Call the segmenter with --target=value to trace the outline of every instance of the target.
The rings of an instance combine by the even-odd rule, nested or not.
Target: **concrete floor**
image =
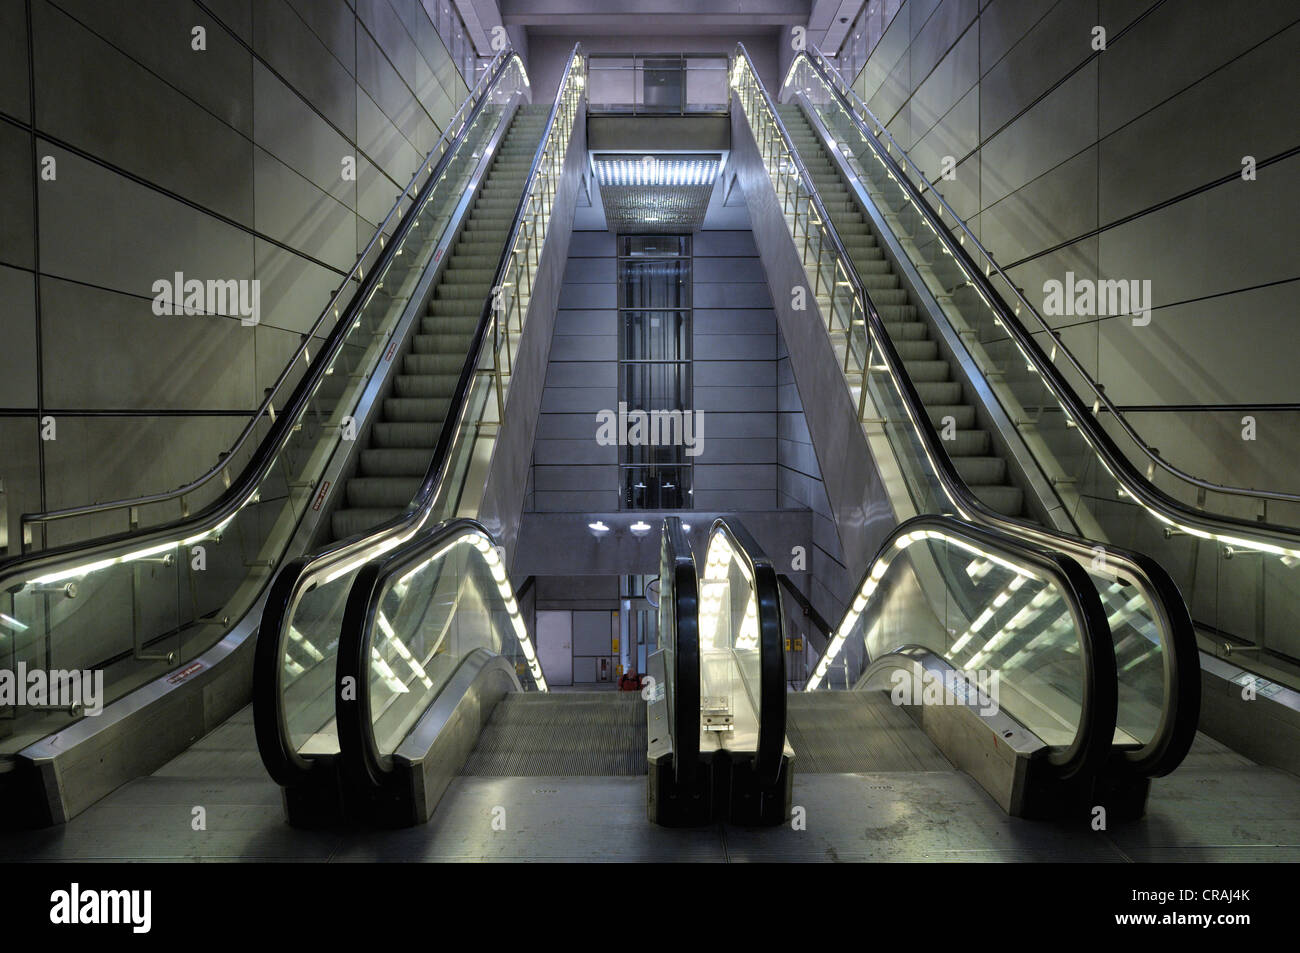
[[[1175,775],[1154,782],[1146,818],[1099,833],[1085,828],[1008,818],[971,779],[953,770],[794,775],[794,804],[806,809],[807,829],[749,829],[725,825],[685,830],[660,829],[646,821],[644,777],[460,777],[452,785],[432,821],[423,827],[394,831],[299,831],[284,823],[279,790],[266,775],[255,748],[251,709],[244,710],[152,776],[127,784],[63,827],[34,832],[0,833],[0,860],[79,861],[639,861],[741,862],[746,861],[1300,861],[1300,778],[1254,764],[1203,736]],[[194,807],[206,809],[206,831],[192,830]],[[497,807],[504,808],[504,831],[492,830]]]

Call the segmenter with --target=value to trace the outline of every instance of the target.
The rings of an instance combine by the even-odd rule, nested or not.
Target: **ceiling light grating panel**
[[[596,154],[592,160],[595,177],[598,184],[608,227],[616,231],[631,232],[641,230],[668,232],[689,232],[701,227],[722,163],[720,155],[698,155],[664,154],[643,156],[635,154]]]

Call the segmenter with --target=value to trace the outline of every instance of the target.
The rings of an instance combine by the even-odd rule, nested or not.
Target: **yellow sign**
[[[799,652],[803,652],[803,642],[802,638],[795,638],[794,641],[794,651]]]
[[[619,652],[619,639],[616,637],[612,637],[612,652]]]

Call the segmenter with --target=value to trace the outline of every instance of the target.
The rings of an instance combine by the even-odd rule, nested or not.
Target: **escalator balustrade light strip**
[[[294,626],[290,624],[289,629],[289,634],[291,642],[296,645],[314,662],[324,661],[325,657],[316,647],[312,642],[305,638],[303,634]]]
[[[753,650],[758,648],[758,631],[757,602],[751,595],[747,602],[745,614],[734,647],[740,650]]]
[[[373,669],[377,669],[381,678],[393,694],[402,694],[409,693],[410,688],[398,678],[396,674],[382,657],[377,648],[372,645],[370,655]]]
[[[403,641],[399,638],[385,614],[381,611],[377,617],[377,623],[396,652],[411,669],[414,676],[420,680],[426,689],[431,689],[433,684],[425,669],[413,655]]]
[[[532,641],[523,622],[519,607],[498,552],[489,539],[480,533],[469,533],[460,537],[430,555],[400,577],[396,585],[406,584],[426,567],[443,559],[448,552],[461,545],[471,545],[482,555],[495,582],[515,634],[539,692],[548,690]],[[381,628],[386,619],[380,614]]]
[[[917,542],[924,540],[937,540],[966,551],[991,564],[999,565],[1017,575],[1006,587],[1013,593],[1029,580],[1043,581],[1038,575],[1007,560],[987,552],[972,544],[937,530],[916,530],[899,536],[890,550],[879,557],[871,569],[851,607],[833,636],[804,690],[812,691],[820,686],[869,602],[872,595],[889,568],[895,556]],[[982,617],[970,628],[975,632],[989,620]],[[990,619],[994,611],[985,609],[985,613]]]

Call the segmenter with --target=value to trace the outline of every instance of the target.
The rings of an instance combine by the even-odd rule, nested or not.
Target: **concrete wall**
[[[789,355],[782,337],[778,332],[777,391],[777,463],[778,507],[804,509],[810,512],[809,537],[800,543],[802,558],[797,561],[794,552],[769,553],[779,571],[786,573],[831,625],[837,623],[847,608],[856,581],[849,579],[839,535],[826,493],[816,453],[800,399]],[[798,629],[801,633],[816,632],[810,624],[801,622]],[[788,608],[798,614],[798,607],[791,604]]]
[[[694,509],[736,511],[777,509],[777,333],[764,273],[749,231],[703,230],[694,234],[693,407],[702,417],[702,452],[694,458]],[[534,451],[532,509],[541,512],[599,513],[619,509],[618,447],[597,445],[595,413],[618,407],[618,331],[615,236],[609,231],[574,231],[561,294]]]
[[[602,410],[618,407],[617,359],[618,341],[614,235],[607,231],[574,231],[570,239],[569,256],[560,295],[533,450],[532,493],[528,506],[537,511],[598,512],[618,509],[618,447],[597,445],[595,415]]]
[[[581,41],[587,53],[651,54],[656,53],[734,53],[737,38],[713,35],[691,36],[606,36],[530,34],[528,40],[528,68],[535,100],[553,97],[565,63],[576,42]],[[770,30],[760,34],[745,35],[741,37],[763,82],[775,91],[780,82],[778,47],[780,42],[775,32]]]
[[[777,509],[777,408],[776,363],[778,338],[771,297],[752,234],[748,231],[697,231],[693,241],[694,263],[693,386],[695,411],[702,415],[703,451],[694,458],[694,505],[696,509],[730,511]]]
[[[196,476],[229,444],[333,291],[467,92],[420,0],[140,0],[6,0],[0,7],[0,148],[5,170],[0,231],[0,297],[5,345],[0,351],[0,468],[11,526],[19,513],[168,489]],[[152,283],[177,271],[201,279],[257,279],[261,286],[261,323],[253,328],[223,316],[159,317],[152,314]],[[40,441],[36,421],[47,414],[57,420],[57,440]],[[37,176],[47,155],[58,163],[53,181]],[[344,156],[356,156],[356,180],[342,177]],[[193,50],[191,30],[206,30],[206,51]],[[121,516],[98,529],[124,529]]]
[[[1295,63],[1300,53],[1300,25],[1294,0],[1265,0],[1245,6],[1200,0],[907,0],[854,82],[858,91],[927,174],[936,180],[943,156],[956,158],[956,181],[941,183],[941,191],[1037,306],[1043,301],[1043,281],[1065,277],[1150,279],[1155,307],[1150,325],[1136,328],[1129,318],[1055,317],[1065,342],[1119,405],[1217,405],[1212,421],[1196,411],[1134,415],[1144,434],[1174,462],[1208,478],[1284,489],[1295,485],[1295,415],[1261,416],[1257,445],[1242,444],[1239,418],[1259,404],[1297,403],[1294,362],[1294,298],[1300,271],[1291,243],[1300,193],[1300,109],[1295,96]],[[1249,154],[1259,165],[1257,181],[1242,181],[1242,159]],[[1106,28],[1106,51],[1092,50],[1093,28]]]
[[[750,230],[728,228],[698,230],[694,235],[693,407],[703,420],[703,450],[694,460],[694,509],[680,514],[699,530],[707,528],[709,512],[739,514],[764,545],[778,570],[791,576],[824,616],[836,622],[844,608],[849,586],[838,535],[784,345],[775,320],[772,292]],[[658,531],[640,542],[645,558],[638,564],[609,561],[618,539],[593,540],[584,525],[600,515],[621,539],[624,521],[609,515],[618,511],[618,448],[595,443],[595,413],[618,406],[618,340],[615,235],[603,229],[573,232],[540,410],[527,510],[539,515],[527,519],[516,572],[577,573],[616,565],[624,572],[653,572],[658,560]],[[779,523],[768,533],[765,512],[803,510],[807,518]],[[744,206],[726,210],[747,226]],[[803,551],[796,567],[794,546]]]

